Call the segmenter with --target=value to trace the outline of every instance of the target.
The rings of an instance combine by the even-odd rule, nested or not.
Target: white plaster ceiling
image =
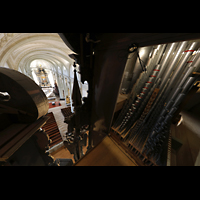
[[[49,62],[55,65],[63,65],[67,67],[68,65],[73,63],[73,60],[67,55],[73,53],[65,44],[57,33],[0,33],[0,66],[9,66],[10,68],[18,70],[20,66],[21,69],[25,68],[30,67],[30,63],[34,60],[40,59],[45,61],[43,62]]]

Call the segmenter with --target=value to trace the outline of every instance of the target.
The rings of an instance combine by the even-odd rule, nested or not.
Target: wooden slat
[[[28,125],[26,124],[12,124],[12,125],[0,132],[0,146],[1,146],[7,142],[11,139],[22,130]]]
[[[5,143],[1,149],[0,150],[0,161],[4,161],[8,159],[18,148],[20,148],[23,143],[27,140],[42,126],[43,126],[46,121],[47,121],[48,117],[43,117],[31,124],[26,126],[23,130],[19,131],[9,142]]]
[[[51,139],[54,140],[58,138],[59,138],[61,137],[57,134],[53,136],[49,139]]]
[[[71,107],[65,107],[67,108],[62,108],[61,111],[64,117],[67,117],[73,114],[71,111]]]
[[[97,145],[97,146],[90,151],[77,162],[76,161],[75,166],[138,166],[138,165],[134,159],[125,152],[123,148],[122,148],[111,138],[107,136]]]
[[[48,134],[51,139],[54,135],[59,135],[60,132],[57,130],[56,131],[49,133]]]
[[[64,140],[60,139],[55,141],[52,143],[52,146],[56,145],[57,144],[58,144]]]
[[[49,135],[53,133],[58,131],[58,130],[57,126],[55,126],[49,129],[45,129],[45,132],[48,132]]]
[[[50,117],[46,124],[42,127],[48,135],[51,141],[53,141],[48,145],[51,147],[58,143],[62,141],[62,138],[56,122],[54,115],[52,112],[51,112],[46,115]]]

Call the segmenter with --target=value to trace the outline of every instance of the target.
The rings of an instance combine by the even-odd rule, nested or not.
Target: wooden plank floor
[[[90,151],[84,156],[76,163],[75,162],[75,166],[137,166],[137,164],[134,159],[129,156],[113,139],[107,136],[95,147],[95,148]]]

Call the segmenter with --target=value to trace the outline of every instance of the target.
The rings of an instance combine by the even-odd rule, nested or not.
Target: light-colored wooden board
[[[137,165],[136,161],[132,158],[131,159],[130,155],[125,152],[114,140],[108,136],[106,136],[101,142],[84,156],[78,161],[75,164],[75,166],[137,166]]]

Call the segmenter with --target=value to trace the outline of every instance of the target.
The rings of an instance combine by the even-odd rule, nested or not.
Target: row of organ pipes
[[[133,87],[129,95],[129,96],[116,120],[113,124],[112,128],[117,135],[120,135],[120,137],[126,146],[147,165],[166,165],[167,159],[167,150],[170,131],[170,126],[172,118],[186,94],[187,94],[197,80],[198,76],[192,73],[200,69],[200,46],[200,42],[182,41],[184,42],[179,42],[159,45],[155,47],[146,47],[146,53],[150,56],[146,61],[146,72],[142,72]],[[141,47],[137,50],[140,54]]]

